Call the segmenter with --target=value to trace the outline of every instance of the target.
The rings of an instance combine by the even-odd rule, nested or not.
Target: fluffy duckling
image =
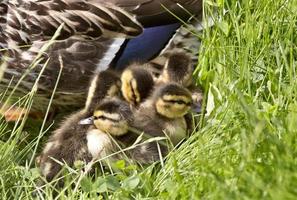
[[[187,129],[184,117],[189,111],[192,105],[192,100],[191,93],[185,88],[178,84],[174,83],[169,83],[160,86],[156,88],[151,97],[145,102],[141,106],[135,113],[135,119],[134,126],[153,136],[157,136],[164,135],[163,130],[169,136],[173,144],[177,144],[181,140],[187,135]]]
[[[129,124],[132,122],[132,118],[133,114],[128,103],[124,101],[114,98],[112,99],[107,99],[103,101],[98,105],[94,111],[93,118],[93,122],[96,128],[113,136],[121,136],[127,133],[129,128]]]
[[[163,63],[164,65],[163,71],[157,81],[157,84],[167,83],[170,82],[174,82],[178,83],[187,88],[191,91],[192,95],[193,102],[193,106],[192,110],[197,113],[201,113],[201,106],[202,102],[203,94],[202,90],[194,84],[192,75],[194,70],[193,66],[193,62],[191,56],[185,52],[184,51],[180,51],[174,50],[176,51],[169,51],[165,53],[157,59],[156,59],[152,62],[156,62],[160,64]]]
[[[41,154],[38,159],[39,161],[42,175],[49,181],[53,179],[63,167],[54,160],[55,159],[61,162],[64,162],[71,166],[72,166],[75,160],[82,160],[88,163],[94,156],[88,148],[87,143],[88,139],[86,135],[88,133],[91,135],[98,135],[98,129],[92,124],[89,123],[93,121],[91,119],[87,124],[85,119],[89,119],[96,105],[101,102],[104,98],[116,96],[120,89],[120,79],[114,71],[107,70],[96,74],[91,82],[86,103],[85,108],[68,116],[65,121],[61,123],[60,127],[56,130],[53,133],[49,138]],[[102,145],[109,142],[106,134],[99,134],[102,139]]]
[[[121,88],[122,94],[125,100],[131,104],[135,106],[137,106],[146,98],[150,95],[150,91],[151,91],[154,85],[154,81],[151,73],[143,67],[140,66],[140,64],[133,64],[124,70],[121,76],[122,87]]]
[[[93,118],[93,122],[96,128],[107,135],[109,135],[109,142],[104,144],[108,145],[105,148],[109,150],[109,154],[113,153],[118,152],[118,153],[108,159],[116,160],[121,159],[126,159],[127,154],[123,157],[123,153],[119,153],[121,150],[121,148],[126,148],[133,144],[137,140],[138,135],[130,131],[130,127],[134,120],[133,113],[128,103],[119,99],[109,99],[105,100],[97,106],[94,112]],[[99,144],[93,146],[97,146],[101,143],[100,140],[91,140]],[[91,145],[89,145],[91,150]]]
[[[112,97],[116,96],[121,93],[120,92],[121,86],[121,81],[119,75],[115,72],[111,70],[105,70],[95,74],[91,81],[88,92],[87,99],[85,105],[85,109],[89,111],[92,114],[93,111],[100,101],[107,97]]]
[[[59,129],[57,129],[49,139],[40,157],[40,167],[42,175],[46,178],[47,181],[51,181],[54,177],[58,175],[62,168],[62,165],[56,162],[55,160],[65,163],[71,167],[73,166],[75,161],[83,161],[86,163],[106,156],[114,152],[116,148],[116,146],[111,136],[120,136],[128,132],[128,125],[132,116],[132,113],[129,106],[126,102],[116,99],[104,99],[96,108],[94,112],[93,121],[94,124],[80,124],[79,122],[83,119],[89,116],[87,110],[82,110],[69,116],[62,124]]]
[[[86,132],[87,143],[87,147],[88,151],[92,156],[93,160],[99,159],[111,154],[119,150],[117,143],[115,138],[122,136],[128,133],[129,127],[130,122],[131,124],[132,118],[132,112],[128,103],[116,98],[110,99],[105,99],[98,105],[94,111],[93,116],[93,122],[95,129]],[[115,160],[115,157],[110,158]]]
[[[191,93],[187,89],[176,83],[167,83],[169,84],[164,84],[157,87],[150,98],[145,101],[134,114],[133,127],[144,132],[147,135],[151,137],[164,136],[168,136],[173,145],[177,144],[187,136],[187,132],[188,130],[185,116],[191,108],[192,104],[192,100]],[[130,151],[131,157],[135,160],[143,164],[151,163],[160,160],[160,155],[165,156],[167,155],[168,150],[167,146],[162,145],[158,145],[155,141],[150,143],[144,144]]]
[[[168,52],[162,56],[166,58],[167,59],[163,59],[165,62],[163,71],[158,80],[158,82],[168,83],[169,82],[175,82],[180,84],[185,87],[189,87],[192,83],[193,65],[191,58],[189,55],[182,51],[171,51],[173,52]]]

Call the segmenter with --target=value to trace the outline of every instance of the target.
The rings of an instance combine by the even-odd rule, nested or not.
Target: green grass
[[[62,199],[68,197],[80,199],[93,198],[98,198],[98,191],[104,198],[117,199],[140,199],[144,198],[159,199],[297,199],[297,104],[296,100],[297,92],[296,74],[297,52],[297,4],[296,0],[286,1],[282,0],[276,1],[265,0],[261,1],[225,1],[221,0],[216,4],[211,1],[204,1],[204,8],[205,14],[209,15],[214,6],[217,10],[217,14],[213,16],[215,21],[214,27],[205,29],[201,37],[203,43],[200,50],[199,61],[195,75],[197,82],[203,86],[205,93],[204,106],[208,113],[202,117],[197,132],[171,154],[163,167],[157,166],[144,169],[136,168],[121,162],[117,163],[118,170],[112,174],[107,173],[93,181],[88,177],[83,178],[79,187],[75,191],[69,187],[58,194]],[[28,199],[33,198],[32,193],[36,187],[36,179],[39,175],[34,165],[29,165],[37,139],[28,139],[33,133],[28,132],[26,121],[19,122],[14,125],[8,125],[1,119],[0,126],[0,136],[3,140],[0,144],[0,190],[3,198]],[[48,198],[54,193],[52,188],[48,185],[42,190]],[[33,103],[29,95],[22,102],[29,107]],[[34,128],[39,132],[41,124],[37,124]],[[73,174],[74,180],[78,179],[79,175]],[[43,131],[39,135],[49,134]]]

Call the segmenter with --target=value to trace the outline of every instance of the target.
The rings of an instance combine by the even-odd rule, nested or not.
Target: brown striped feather
[[[82,39],[91,39],[95,40],[103,36],[106,37],[116,37],[120,36],[125,37],[131,37],[139,35],[142,31],[141,25],[136,21],[134,17],[122,9],[109,4],[97,3],[92,3],[85,1],[61,0],[52,0],[38,1],[34,0],[20,1],[12,0],[7,3],[8,7],[7,20],[7,24],[6,28],[3,32],[5,37],[18,45],[21,44],[29,44],[36,40],[47,40],[51,38],[58,27],[64,22],[64,26],[58,39],[62,40],[74,36],[80,37]]]

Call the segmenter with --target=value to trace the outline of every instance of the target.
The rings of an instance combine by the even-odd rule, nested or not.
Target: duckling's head
[[[177,52],[171,52],[166,54],[167,60],[166,60],[163,72],[161,76],[161,80],[166,83],[171,82],[175,82],[187,87],[192,84],[192,76],[193,70],[192,61],[190,56],[184,52],[180,51],[175,51]]]
[[[121,83],[120,77],[114,72],[110,70],[106,70],[99,73],[94,76],[90,84],[86,104],[86,108],[90,109],[90,110],[94,109],[97,104],[105,98],[108,97],[112,97],[116,96],[120,93]]]
[[[133,66],[128,68],[122,73],[121,79],[122,83],[121,91],[125,99],[125,100],[134,105],[139,105],[139,103],[143,101],[150,93],[150,92],[154,85],[154,81],[151,73],[145,69],[140,67]]]
[[[187,89],[180,85],[175,83],[170,83],[162,85],[156,89],[153,95],[156,112],[161,115],[168,118],[176,118],[184,116],[191,108],[192,104],[192,98],[191,94],[188,89]]]
[[[131,112],[130,107],[126,102],[116,99],[106,99],[101,102],[96,108],[93,114],[93,122],[96,128],[106,133],[108,133],[114,136],[119,136],[123,135],[127,133],[132,114],[132,110]]]

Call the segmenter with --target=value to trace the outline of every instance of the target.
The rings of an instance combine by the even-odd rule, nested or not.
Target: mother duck
[[[49,62],[39,82],[39,90],[35,98],[40,99],[34,109],[43,110],[49,102],[42,99],[48,99],[56,82],[60,66],[57,57],[61,55],[64,67],[52,107],[60,106],[81,106],[85,99],[86,90],[90,78],[96,70],[105,70],[110,64],[117,63],[116,59],[126,50],[122,47],[128,39],[142,36],[143,28],[152,27],[176,23],[178,19],[168,12],[169,10],[185,21],[190,17],[189,13],[197,14],[201,12],[202,0],[111,0],[107,2],[102,0],[7,0],[0,3],[0,43],[0,66],[4,74],[2,78],[0,72],[0,90],[4,91],[12,77],[14,85],[28,68],[42,47],[52,37],[59,26],[63,23],[62,29],[54,44],[52,44],[42,56],[42,62],[30,71],[19,87],[17,96],[21,96],[27,93],[32,87],[45,61],[49,58]],[[155,47],[150,57],[157,54]],[[168,37],[163,40],[169,40],[170,36]],[[169,35],[173,34],[172,29]]]

